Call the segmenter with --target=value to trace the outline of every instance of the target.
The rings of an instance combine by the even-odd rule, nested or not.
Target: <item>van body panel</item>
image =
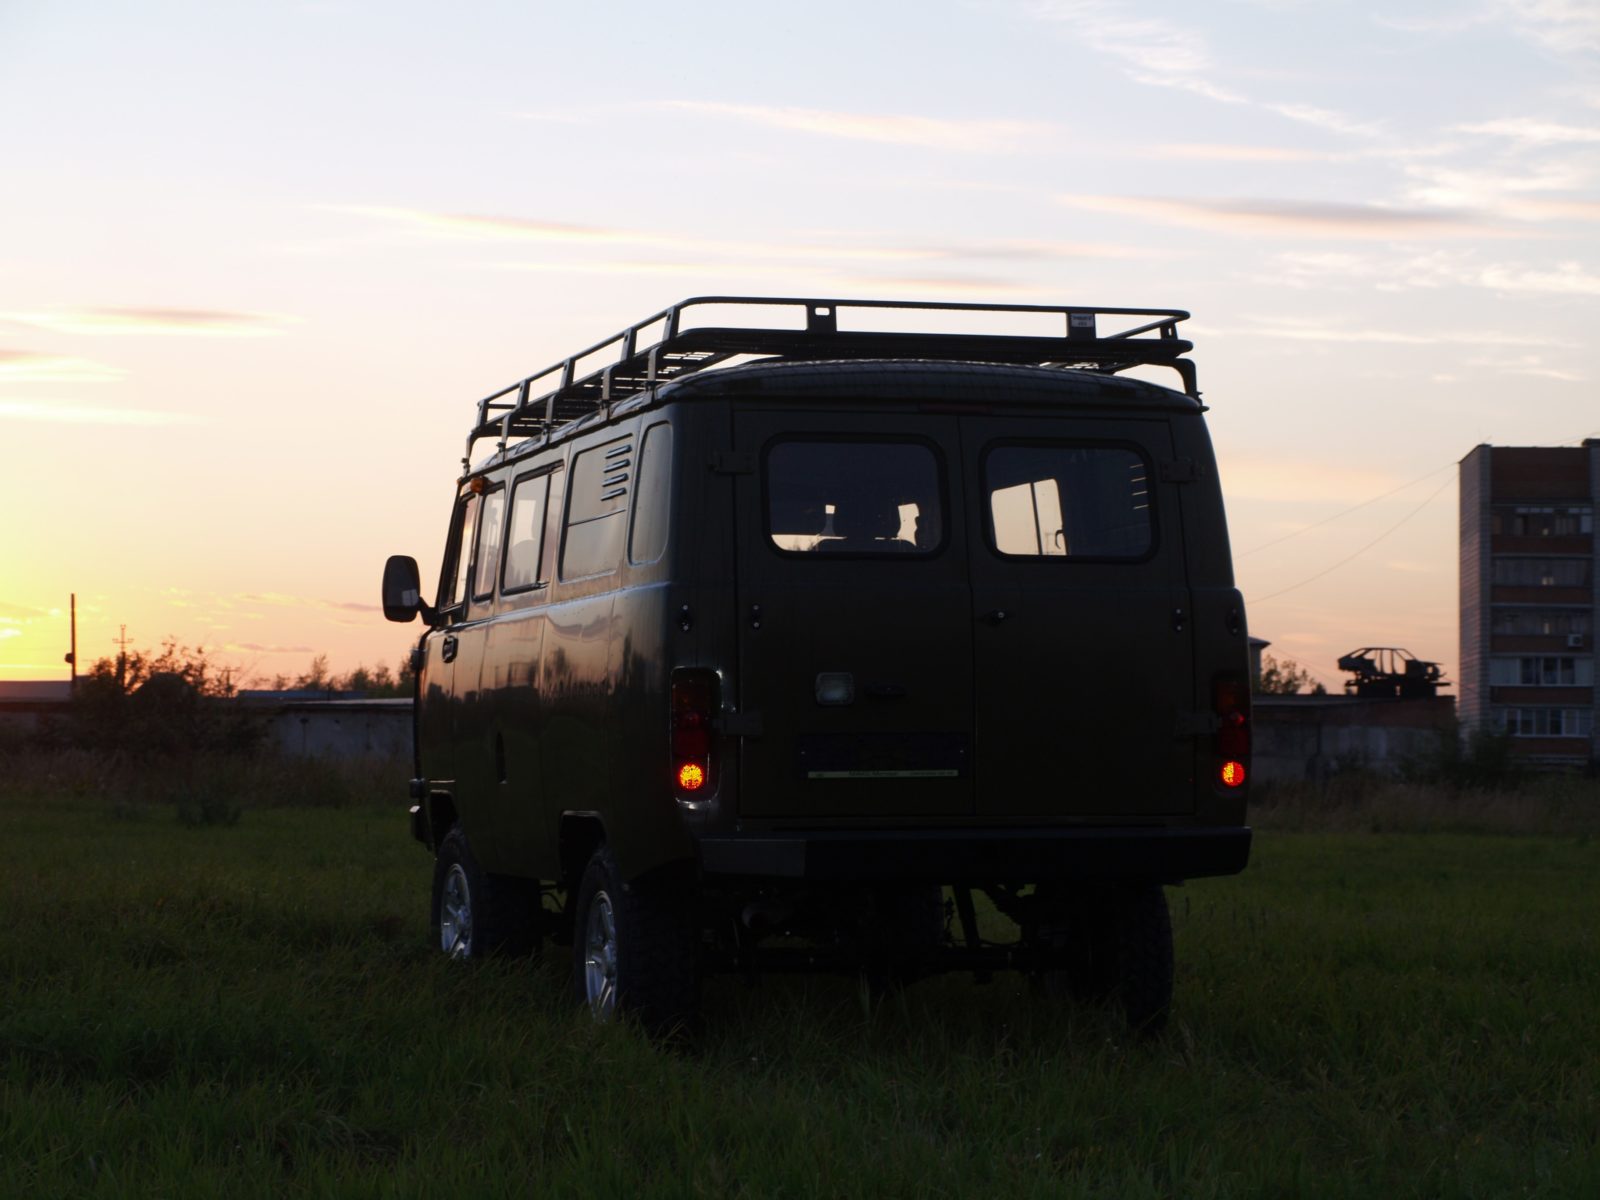
[[[1187,813],[1193,810],[1193,740],[1180,719],[1194,705],[1193,632],[1175,485],[1159,482],[1159,465],[1173,455],[1168,420],[1065,416],[962,417],[973,585],[980,816],[1124,818]],[[1132,492],[1133,518],[1147,522],[1129,541],[1096,546],[1090,530],[1087,555],[1072,554],[1063,524],[1072,525],[1073,495],[1095,488]],[[1021,491],[1042,536],[1039,547],[999,545],[1001,497]],[[1011,477],[993,477],[1003,460],[1014,460]],[[1114,493],[1108,501],[1129,506],[1131,498]],[[1032,486],[1017,471],[1041,476]]]
[[[962,816],[973,811],[971,617],[965,541],[952,486],[960,455],[957,424],[950,417],[795,409],[734,412],[734,446],[755,465],[737,479],[739,680],[744,706],[759,713],[762,733],[741,740],[739,813],[749,817]],[[914,490],[922,501],[922,528],[898,538],[902,517],[892,513],[889,537],[852,533],[850,505],[909,500]],[[882,481],[852,477],[851,465],[900,456],[908,461],[904,492],[876,492]],[[909,537],[930,537],[932,520],[940,524],[938,545],[918,548]],[[793,457],[792,474],[779,478],[778,462]]]

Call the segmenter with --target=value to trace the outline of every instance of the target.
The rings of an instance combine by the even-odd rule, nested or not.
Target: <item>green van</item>
[[[454,497],[437,599],[424,602],[414,559],[390,558],[383,583],[386,616],[426,624],[417,652],[412,831],[435,855],[431,918],[440,950],[461,957],[570,944],[576,995],[600,1017],[629,1011],[654,1029],[693,1019],[703,976],[716,971],[844,970],[887,985],[941,970],[1020,969],[1069,994],[1113,999],[1137,1028],[1158,1029],[1170,1008],[1174,959],[1163,885],[1241,871],[1248,857],[1249,693],[1244,605],[1233,581],[1224,507],[1180,311],[711,297],[683,301],[479,403]],[[998,944],[979,930],[977,891],[1016,934]],[[1178,375],[1176,390],[1138,377],[1161,370]]]

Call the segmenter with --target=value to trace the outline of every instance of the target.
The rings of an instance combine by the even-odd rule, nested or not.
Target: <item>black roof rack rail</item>
[[[1188,395],[1199,398],[1193,361],[1183,358],[1193,344],[1177,337],[1177,324],[1190,316],[1185,310],[1162,309],[729,296],[704,296],[685,299],[549,367],[480,400],[462,464],[466,471],[476,442],[494,437],[503,451],[510,439],[547,438],[555,428],[594,414],[655,385],[711,368],[741,355],[792,361],[831,359],[905,358],[1069,367],[1110,374],[1138,365],[1160,365],[1178,371]],[[891,310],[900,312],[1054,314],[1062,318],[1060,336],[840,329],[839,315],[850,310]],[[758,306],[801,310],[803,326],[786,328],[763,325],[691,325],[685,318],[692,308],[714,305]],[[1147,319],[1104,335],[1098,329],[1100,317]]]

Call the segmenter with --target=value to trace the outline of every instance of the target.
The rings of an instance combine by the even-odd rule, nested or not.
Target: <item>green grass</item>
[[[0,802],[0,1196],[568,1195],[589,1196],[1600,1196],[1600,843],[1583,837],[1281,832],[1262,835],[1247,873],[1170,891],[1180,963],[1174,1021],[1164,1038],[1137,1042],[1105,1011],[1050,1007],[1020,979],[937,978],[878,1002],[841,979],[714,980],[707,988],[707,1032],[689,1045],[658,1047],[630,1028],[598,1028],[572,1009],[561,960],[461,966],[429,953],[424,920],[430,861],[407,837],[402,808],[247,808],[236,825],[182,825],[171,804],[138,806],[28,790]]]

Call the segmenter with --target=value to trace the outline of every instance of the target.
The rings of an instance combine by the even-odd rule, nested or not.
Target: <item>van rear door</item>
[[[891,419],[857,411],[770,412],[741,410],[734,414],[739,640],[738,701],[743,710],[739,776],[740,812],[746,816],[841,819],[970,814],[973,809],[972,617],[966,527],[959,487],[961,446],[956,418],[895,413]]]
[[[977,813],[984,818],[1137,818],[1193,812],[1193,630],[1176,485],[1160,482],[1160,464],[1173,456],[1171,431],[1165,419],[963,418],[961,432],[973,511],[969,520],[975,635]]]

